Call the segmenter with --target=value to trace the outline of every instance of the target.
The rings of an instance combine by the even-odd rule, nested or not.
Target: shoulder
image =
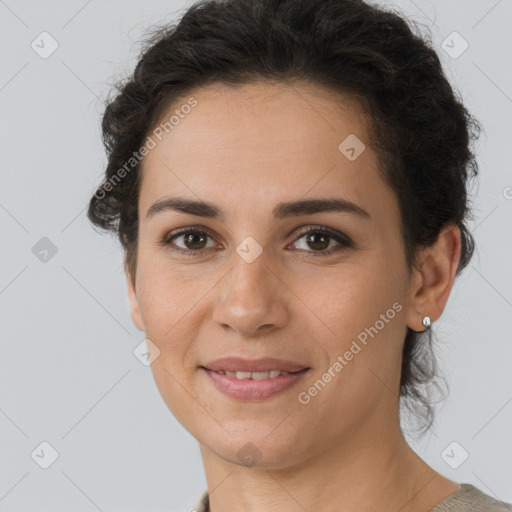
[[[461,488],[457,491],[440,502],[429,512],[512,512],[512,504],[508,504],[490,496],[470,484],[461,484]]]

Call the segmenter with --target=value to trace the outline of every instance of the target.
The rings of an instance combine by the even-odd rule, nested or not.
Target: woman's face
[[[414,308],[400,230],[400,215],[395,195],[378,174],[378,157],[367,137],[363,118],[354,105],[329,91],[303,83],[292,86],[259,83],[231,88],[216,83],[193,93],[197,104],[164,136],[154,137],[156,145],[145,158],[139,204],[140,222],[136,287],[129,283],[132,319],[154,345],[152,371],[163,399],[181,424],[211,453],[236,464],[278,468],[293,465],[343,444],[343,439],[368,438],[396,421],[402,345],[407,326],[422,331],[420,314]],[[212,372],[213,360],[235,356],[247,360],[249,366],[234,362],[245,371],[255,359],[273,358],[307,369],[294,375],[256,374],[251,382]],[[212,205],[186,212],[156,203],[175,198]],[[313,200],[340,200],[353,207],[315,210]],[[286,363],[275,362],[255,368],[262,371],[286,368]],[[219,363],[216,369],[238,370]],[[175,104],[166,119],[181,108]]]

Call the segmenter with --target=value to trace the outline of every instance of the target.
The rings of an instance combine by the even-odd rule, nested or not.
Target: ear
[[[131,275],[127,267],[125,265],[125,274],[127,286],[128,295],[130,307],[130,312],[132,320],[135,325],[139,330],[143,331],[145,330],[139,305],[138,299],[136,293],[135,284],[132,279]]]
[[[407,324],[413,331],[424,331],[426,327],[422,325],[423,316],[429,316],[432,322],[440,317],[447,303],[454,281],[461,254],[461,236],[460,229],[455,224],[450,224],[443,229],[434,245],[424,250],[420,257],[421,264],[420,270],[416,270],[412,279],[413,285],[410,292],[412,296],[407,314]]]

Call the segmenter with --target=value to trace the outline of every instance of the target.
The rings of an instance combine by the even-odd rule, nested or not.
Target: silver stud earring
[[[431,320],[430,317],[426,316],[424,316],[422,322],[423,325],[426,329],[427,330],[429,329],[431,324]]]

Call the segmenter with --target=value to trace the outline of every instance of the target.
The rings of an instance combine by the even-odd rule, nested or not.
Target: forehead
[[[164,116],[163,121],[181,112],[178,122],[158,140],[154,137],[156,145],[143,160],[143,176],[139,207],[142,215],[150,207],[150,203],[164,196],[175,195],[212,200],[241,209],[254,208],[256,204],[271,201],[275,203],[311,195],[327,197],[342,196],[355,202],[370,203],[382,199],[382,194],[390,194],[378,173],[378,158],[367,135],[366,120],[357,103],[337,93],[309,83],[285,84],[261,82],[236,86],[214,84],[195,90],[173,103]],[[356,159],[346,157],[352,145],[357,152],[364,150]],[[180,112],[180,107],[189,103],[191,97],[197,104]]]
[[[162,137],[169,143],[175,142],[176,146],[188,150],[192,147],[198,152],[207,151],[210,146],[221,147],[223,142],[241,144],[246,147],[262,144],[275,152],[281,145],[285,151],[291,144],[296,152],[300,143],[307,142],[308,151],[313,143],[319,151],[337,149],[340,138],[355,132],[369,144],[364,115],[356,101],[347,96],[307,82],[284,83],[266,82],[256,82],[248,84],[234,86],[216,83],[195,90],[173,102],[162,117],[161,123],[167,121],[174,113],[178,113],[193,97],[197,104],[193,109],[187,108],[188,114],[174,117],[176,124]],[[160,144],[160,149],[165,150],[167,144]]]

